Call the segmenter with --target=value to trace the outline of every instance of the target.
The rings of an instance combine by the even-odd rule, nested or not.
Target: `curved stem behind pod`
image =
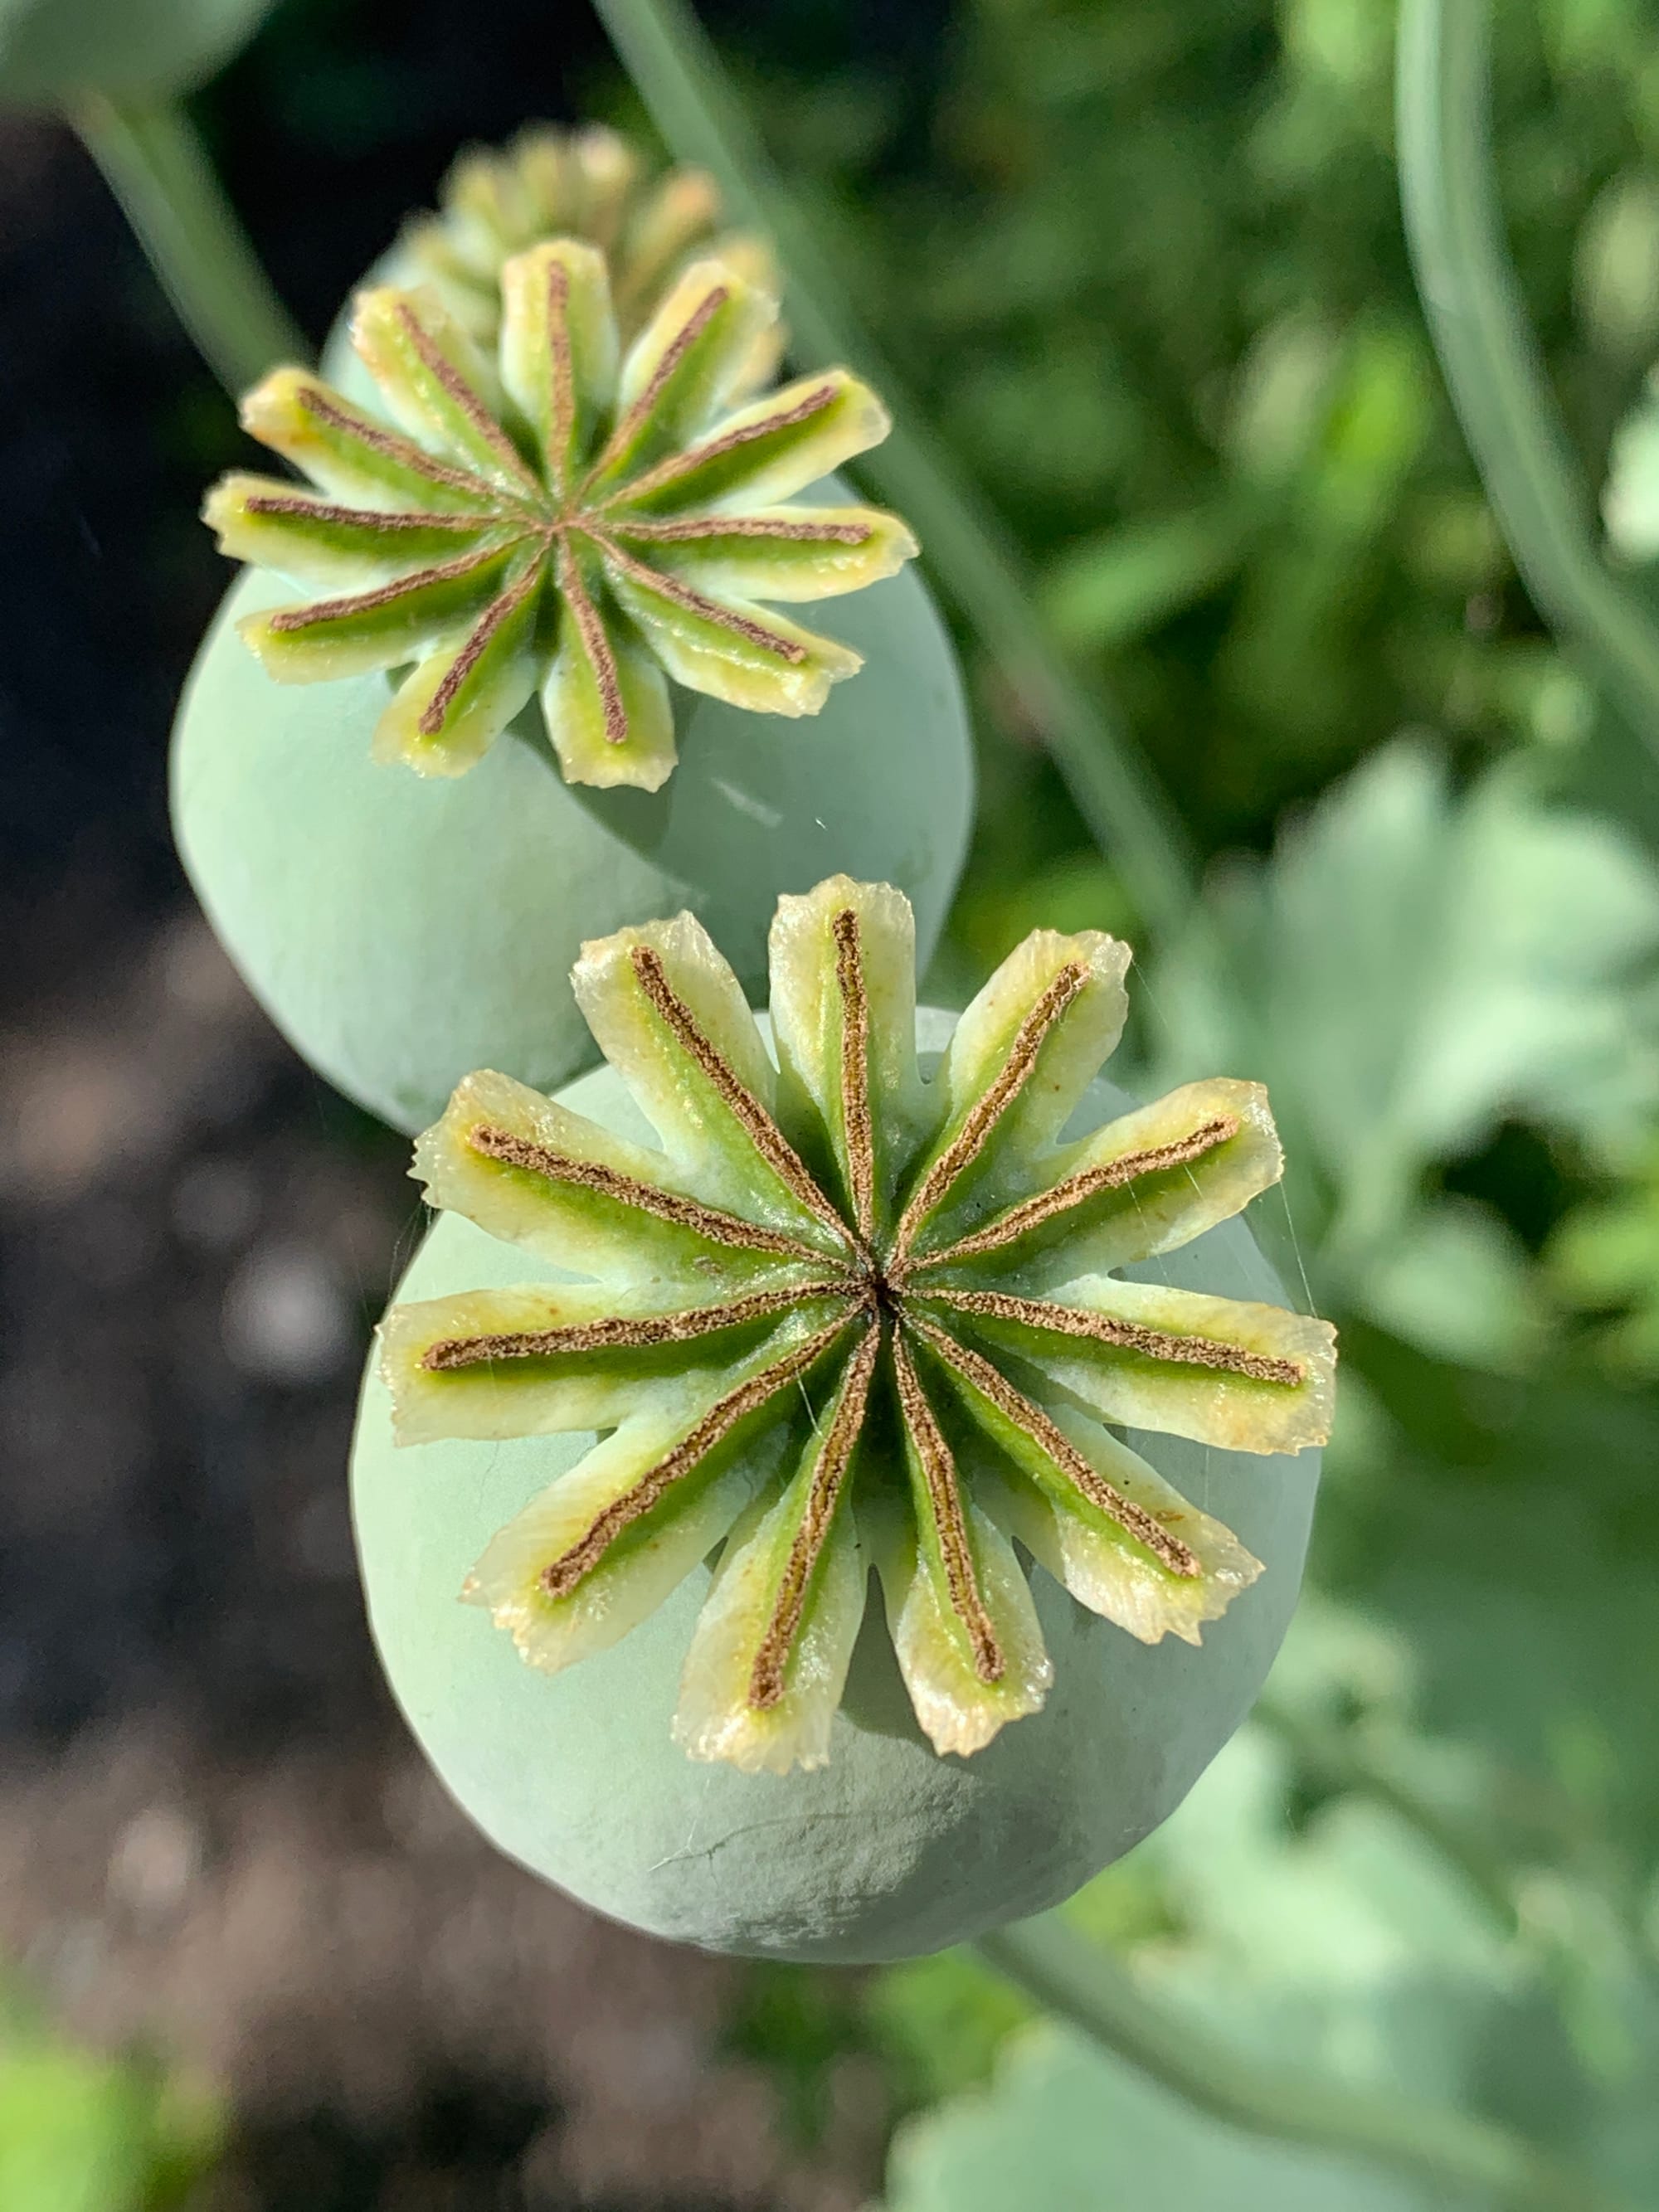
[[[1404,0],[1398,28],[1396,137],[1403,214],[1419,297],[1455,409],[1504,537],[1528,589],[1549,623],[1581,648],[1590,672],[1650,754],[1659,759],[1659,631],[1636,596],[1608,568],[1596,539],[1593,505],[1570,448],[1506,252],[1494,173],[1490,124],[1491,0]]]
[[[120,102],[91,93],[79,100],[70,118],[117,198],[161,283],[200,353],[234,401],[275,365],[308,361],[312,350],[277,296],[214,171],[205,149],[182,108],[167,103]]]
[[[860,463],[871,484],[914,525],[935,576],[1003,669],[1038,726],[1089,830],[1116,864],[1143,921],[1166,942],[1193,923],[1197,863],[1183,824],[1108,701],[1057,650],[1034,606],[1024,562],[1001,524],[960,476],[842,297],[842,289],[811,229],[791,209],[758,138],[692,9],[683,0],[596,0],[597,12],[660,131],[678,157],[712,171],[733,216],[777,239],[791,319],[812,358],[848,361],[884,392],[896,421],[891,437]]]
[[[1514,2212],[1630,2212],[1623,2200],[1507,2130],[1483,2118],[1352,2087],[1333,2078],[1262,2063],[1142,1990],[1116,1960],[1052,1916],[997,1929],[980,1938],[975,1947],[987,1965],[1116,2058],[1216,2118],[1245,2132],[1372,2163],[1458,2199],[1512,2207]]]

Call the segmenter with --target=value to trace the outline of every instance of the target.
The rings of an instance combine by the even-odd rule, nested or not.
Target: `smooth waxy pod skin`
[[[562,781],[532,710],[466,777],[426,781],[370,759],[371,736],[392,695],[384,675],[304,687],[271,684],[235,631],[238,619],[283,597],[281,585],[253,574],[234,586],[199,653],[174,725],[171,776],[174,835],[191,879],[219,937],[270,1016],[313,1066],[370,1111],[411,1133],[436,1118],[460,1077],[483,1065],[508,1068],[544,1091],[566,1082],[597,1055],[568,980],[583,938],[684,905],[705,921],[755,1000],[766,998],[766,933],[778,895],[803,889],[837,860],[901,884],[914,902],[923,960],[937,939],[966,851],[974,798],[971,744],[953,648],[925,586],[909,570],[843,603],[836,627],[866,659],[858,678],[835,690],[819,715],[784,726],[702,696],[678,702],[682,766],[661,792],[580,792]]]
[[[1233,1214],[1279,1170],[1271,1120],[1255,1085],[1205,1083],[1073,1135],[1126,1103],[1090,1081],[1122,1022],[1124,948],[1095,934],[1029,939],[957,1025],[925,1018],[921,1042],[946,1043],[933,1081],[920,1080],[908,913],[892,891],[837,878],[781,906],[773,948],[775,1069],[726,968],[687,917],[588,946],[576,986],[611,1065],[552,1104],[499,1075],[472,1078],[416,1153],[441,1221],[384,1327],[381,1370],[365,1386],[353,1480],[370,1616],[394,1687],[440,1773],[489,1834],[536,1869],[617,1917],[711,1947],[797,1957],[879,1958],[936,1947],[1055,1901],[1157,1824],[1231,1731],[1263,1677],[1295,1597],[1316,1474],[1331,1402],[1331,1332],[1268,1303],[1276,1286]],[[459,1583],[497,1629],[453,1602]],[[886,1622],[865,1603],[873,1565]]]
[[[182,92],[205,80],[250,37],[273,0],[0,0],[0,100],[53,106],[93,92],[127,97]]]

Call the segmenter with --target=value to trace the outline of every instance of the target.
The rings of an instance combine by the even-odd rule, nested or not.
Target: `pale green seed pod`
[[[272,0],[0,0],[0,100],[50,106],[72,102],[89,92],[128,98],[180,94],[205,81],[246,41],[272,3]]]
[[[764,996],[764,938],[776,898],[838,867],[893,882],[913,900],[924,959],[934,945],[967,849],[974,795],[971,743],[955,656],[935,606],[911,568],[888,573],[914,544],[893,519],[848,505],[849,489],[833,476],[805,489],[812,507],[769,507],[823,530],[866,524],[892,557],[824,578],[833,634],[807,657],[858,672],[802,699],[755,698],[750,672],[723,672],[701,647],[686,665],[669,640],[673,688],[637,653],[625,668],[641,709],[623,744],[606,743],[587,691],[573,692],[565,650],[533,639],[492,690],[487,653],[467,663],[480,697],[459,686],[435,740],[414,729],[421,675],[363,667],[362,640],[326,641],[298,671],[289,665],[302,634],[254,621],[255,647],[296,681],[274,682],[236,628],[293,596],[268,573],[249,574],[232,592],[198,659],[174,728],[172,780],[175,839],[220,939],[279,1027],[320,1073],[369,1109],[411,1131],[434,1119],[462,1074],[494,1065],[551,1089],[592,1059],[567,981],[583,939],[684,905],[705,921],[750,989]],[[386,401],[342,322],[324,356],[325,382],[282,371],[250,398],[261,434],[312,468],[319,440],[303,407],[316,390],[368,416]],[[273,532],[338,530],[338,514],[300,487],[229,478],[209,504],[222,533],[280,569],[295,548],[270,542]],[[787,428],[798,457],[833,458],[883,434],[885,416],[854,380],[818,380],[835,404]],[[383,368],[387,331],[410,300],[477,374],[477,357],[424,299],[376,281],[360,296],[359,342]],[[730,296],[763,325],[768,304],[735,276]],[[319,546],[325,565],[360,556],[356,540]],[[494,735],[535,680],[544,685],[500,738]],[[520,264],[547,280],[553,247]],[[402,277],[407,248],[372,274]],[[777,597],[819,596],[796,578]],[[719,592],[718,567],[697,580]]]
[[[235,586],[198,655],[175,723],[171,775],[174,836],[192,884],[219,938],[275,1023],[313,1066],[359,1104],[411,1133],[436,1118],[459,1078],[477,1066],[504,1066],[540,1089],[556,1089],[595,1056],[568,980],[583,939],[684,905],[702,919],[755,998],[765,998],[766,935],[776,899],[838,866],[896,883],[913,901],[923,961],[937,941],[966,852],[974,798],[971,743],[953,648],[928,592],[909,569],[838,606],[837,630],[866,657],[859,677],[836,688],[818,715],[785,724],[703,697],[680,701],[681,766],[660,792],[586,790],[562,782],[539,728],[511,732],[464,778],[427,781],[370,758],[371,735],[392,689],[382,675],[294,688],[271,683],[234,631],[239,617],[281,596],[281,586],[254,574]]]
[[[392,1687],[436,1771],[486,1834],[536,1872],[619,1920],[717,1950],[828,1960],[889,1959],[943,1946],[1057,1902],[1158,1825],[1228,1737],[1261,1686],[1293,1607],[1331,1401],[1333,1332],[1289,1311],[1237,1212],[1281,1166],[1265,1097],[1254,1085],[1202,1082],[1139,1109],[1093,1073],[1121,1025],[1123,946],[1039,932],[1012,956],[962,1019],[910,1009],[908,918],[890,890],[837,878],[780,908],[771,967],[781,1073],[772,1073],[730,970],[686,917],[588,946],[577,986],[611,1062],[549,1103],[501,1075],[473,1076],[417,1149],[417,1174],[446,1212],[404,1279],[362,1395],[352,1471],[356,1534],[372,1626]]]

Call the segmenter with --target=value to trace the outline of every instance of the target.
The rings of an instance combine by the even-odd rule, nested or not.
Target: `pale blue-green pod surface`
[[[669,1736],[682,1662],[710,1576],[700,1568],[663,1608],[614,1648],[553,1677],[531,1669],[484,1612],[458,1600],[464,1578],[493,1534],[592,1441],[586,1436],[393,1446],[387,1392],[371,1370],[361,1401],[352,1474],[356,1536],[373,1631],[392,1688],[427,1757],[458,1803],[501,1850],[603,1914],[663,1936],[730,1953],[826,1962],[875,1961],[931,1951],[1055,1904],[1142,1838],[1173,1809],[1238,1724],[1260,1689],[1295,1606],[1317,1481],[1320,1454],[1257,1458],[1138,1433],[1128,1439],[1198,1504],[1230,1524],[1266,1568],[1195,1650],[1170,1638],[1151,1648],[1084,1611],[1039,1569],[1032,1578],[1056,1677],[1046,1706],[969,1759],[936,1756],[913,1723],[878,1605],[871,1602],[827,1768],[782,1778],[690,1762]],[[456,1215],[442,1216],[416,1257],[398,1294],[409,1300],[532,1280],[550,1272]],[[1281,1302],[1282,1290],[1243,1224],[1234,1220],[1137,1273],[1224,1295]],[[617,1076],[602,1067],[562,1094],[573,1108],[649,1141]],[[1131,1103],[1102,1083],[1089,1099],[1089,1119],[1103,1119]],[[949,1018],[925,1014],[921,1042],[937,1046]]]
[[[0,101],[58,106],[91,90],[118,97],[177,94],[206,80],[247,40],[273,0],[0,0]]]
[[[971,743],[954,651],[926,586],[911,570],[823,607],[821,627],[864,653],[865,668],[835,688],[819,714],[794,720],[754,714],[676,690],[680,765],[659,793],[570,787],[562,781],[534,703],[474,769],[452,781],[370,760],[372,733],[390,689],[385,676],[290,687],[270,679],[234,629],[238,617],[296,595],[268,574],[247,573],[233,589],[201,649],[175,721],[171,775],[174,834],[190,878],[222,942],[274,1021],[313,1066],[372,1112],[410,1132],[435,1121],[461,1075],[490,1066],[550,1091],[597,1057],[569,989],[568,973],[584,940],[687,908],[701,918],[753,996],[766,994],[766,938],[778,897],[839,872],[897,884],[914,902],[921,962],[935,945],[966,852],[974,799]]]

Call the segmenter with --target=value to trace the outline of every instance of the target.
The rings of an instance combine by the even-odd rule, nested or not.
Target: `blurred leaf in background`
[[[1406,269],[1390,155],[1391,21],[1364,0],[1290,0],[1279,9],[1192,1],[1155,10],[1037,0],[970,0],[956,12],[947,79],[926,143],[863,128],[836,143],[817,83],[768,85],[783,109],[775,136],[823,223],[860,270],[860,289],[946,434],[1048,568],[1049,608],[1069,645],[1106,667],[1194,827],[1210,844],[1260,836],[1275,813],[1406,721],[1437,721],[1492,744],[1512,643],[1496,626],[1508,571],[1443,398]],[[1620,358],[1601,356],[1594,434],[1602,436],[1638,378],[1630,294],[1646,118],[1630,85],[1609,102],[1601,76],[1561,123],[1573,166],[1550,154],[1546,335],[1582,382],[1591,350],[1572,319],[1572,266],[1559,241],[1629,167],[1624,217],[1600,214],[1599,331],[1623,301]],[[1505,75],[1510,110],[1528,118],[1516,166],[1557,146],[1543,109],[1542,59],[1521,32]],[[1540,188],[1526,179],[1522,219],[1539,229]]]
[[[895,2142],[887,2212],[999,2212],[1015,2202],[1039,2212],[1091,2212],[1103,2203],[1133,2204],[1136,2212],[1327,2212],[1338,2203],[1348,2212],[1433,2212],[1435,2200],[1422,2191],[1355,2172],[1348,2163],[1293,2147],[1255,2142],[1194,2113],[1180,2100],[1105,2063],[1085,2043],[1046,2024],[1029,2028],[1011,2042],[998,2067],[994,2087],[909,2123]]]
[[[1610,1375],[1622,1382],[1659,1381],[1659,1141],[1651,1136],[1614,1152],[1608,1162],[1610,1188],[1605,1195],[1583,1202],[1562,1224],[1547,1254],[1554,1286],[1563,1303],[1597,1317],[1595,1346]]]
[[[1105,675],[1205,848],[1265,843],[1278,814],[1407,726],[1438,730],[1462,769],[1512,744],[1552,746],[1581,732],[1585,703],[1520,596],[1442,390],[1405,261],[1392,157],[1392,15],[1365,0],[1187,1],[1153,9],[1062,0],[961,0],[943,48],[945,79],[921,116],[865,62],[789,74],[772,64],[755,85],[789,185],[826,236],[923,407],[1018,532],[1043,573],[1046,610],[1065,645]],[[1531,307],[1573,426],[1592,467],[1639,392],[1659,302],[1646,244],[1659,211],[1659,127],[1638,5],[1502,10],[1498,122],[1509,208]],[[1013,746],[992,748],[979,848],[958,918],[964,978],[1039,918],[1040,870],[1085,848],[1079,827],[1015,699],[987,675],[986,703]]]
[[[1506,761],[1456,795],[1443,757],[1420,743],[1400,739],[1382,749],[1281,835],[1269,864],[1237,861],[1216,883],[1209,921],[1218,926],[1222,963],[1210,927],[1152,965],[1155,1087],[1223,1065],[1267,1082],[1293,1164],[1297,1221],[1320,1295],[1446,1358],[1509,1370],[1538,1352],[1542,1323],[1523,1246],[1495,1210],[1431,1192],[1431,1170],[1475,1152],[1511,1121],[1595,1151],[1638,1139],[1659,1097],[1659,1003],[1651,976],[1659,945],[1659,879],[1635,840],[1615,823],[1550,803],[1530,763]]]
[[[172,2077],[162,2067],[138,2058],[110,2059],[78,2047],[49,2028],[10,1985],[0,1991],[0,2203],[10,2212],[173,2212],[213,2166],[223,2142],[223,2121],[217,2107],[204,2094]]]

